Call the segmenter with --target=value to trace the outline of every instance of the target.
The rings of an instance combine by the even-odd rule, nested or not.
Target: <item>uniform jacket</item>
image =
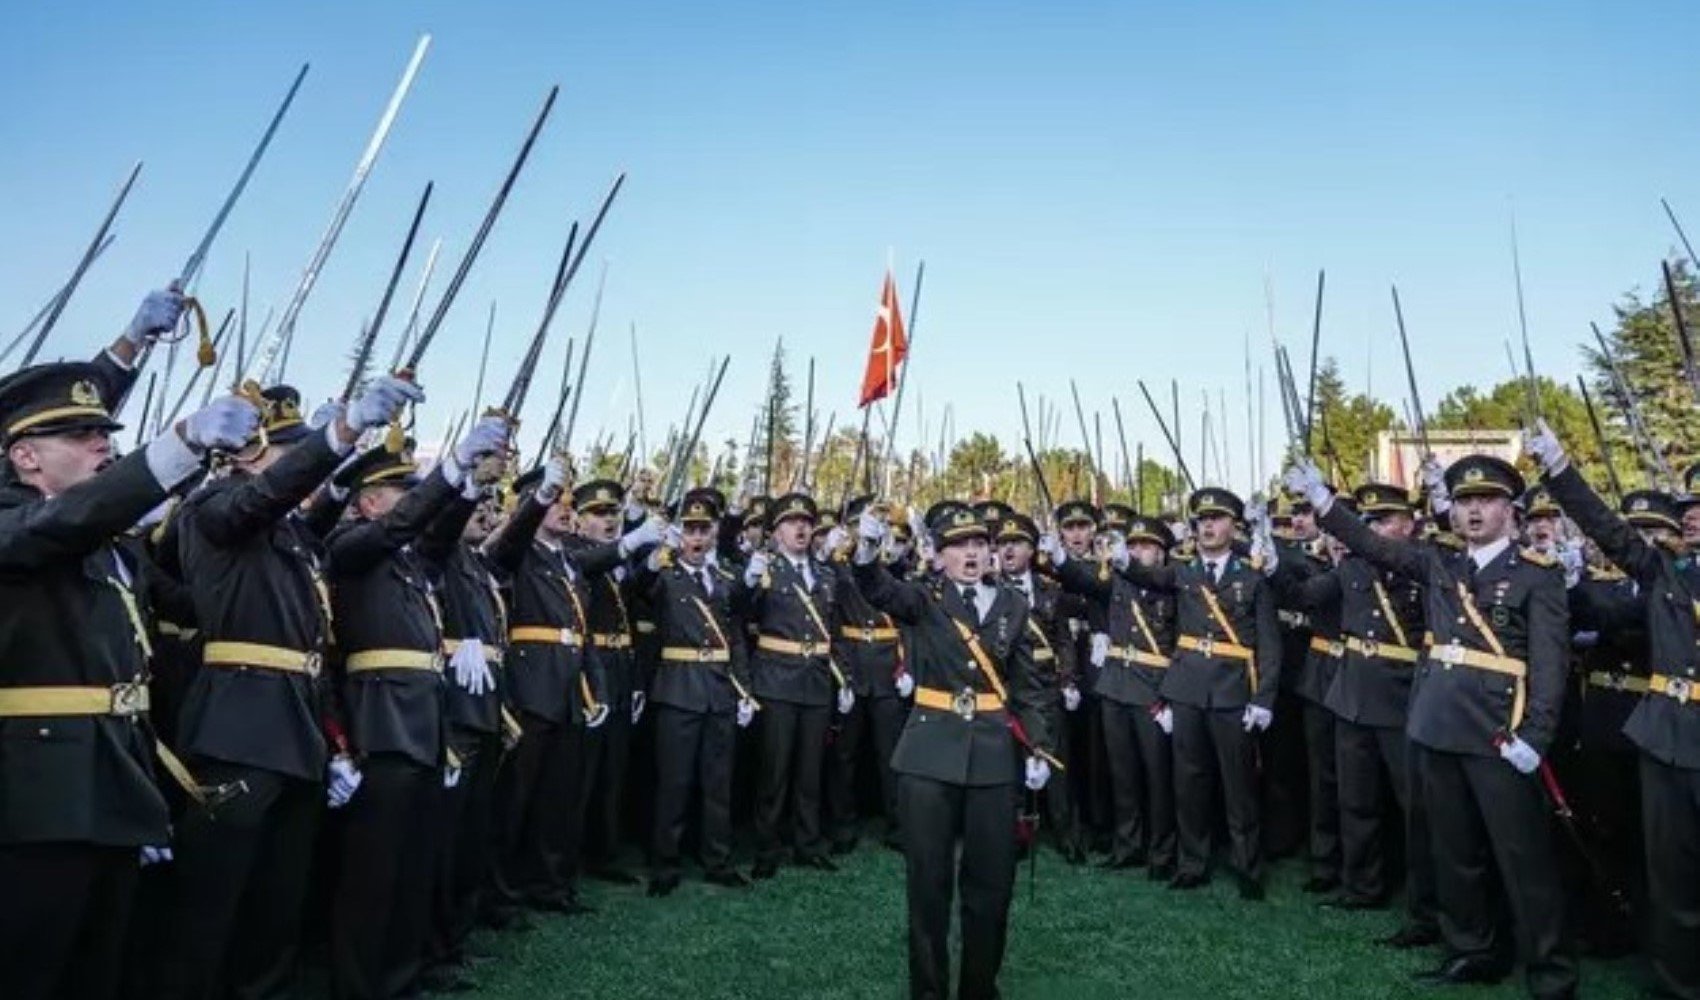
[[[1010,727],[1012,712],[1032,746],[1049,751],[1052,738],[1045,718],[1046,686],[1033,661],[1033,639],[1027,623],[1031,609],[1016,589],[1000,585],[985,620],[979,623],[957,587],[946,582],[927,583],[898,580],[878,561],[854,567],[857,582],[870,604],[912,627],[910,669],[918,689],[989,694],[995,687],[979,667],[957,625],[968,628],[998,672],[1009,699],[1003,709],[977,712],[968,720],[953,711],[921,707],[912,708],[891,760],[892,770],[968,787],[1004,785],[1019,781],[1021,757]]]
[[[1165,589],[1138,585],[1110,570],[1107,564],[1070,559],[1054,570],[1063,588],[1091,602],[1113,649],[1097,673],[1095,694],[1123,705],[1147,706],[1162,700],[1159,691],[1167,669],[1125,658],[1116,651],[1129,649],[1168,658],[1174,653],[1176,602],[1173,593]],[[1078,610],[1061,618],[1061,626],[1066,631],[1068,619],[1086,616]]]
[[[478,639],[486,649],[486,660],[496,687],[474,696],[447,676],[445,710],[448,725],[455,729],[488,735],[500,732],[502,702],[505,686],[505,656],[493,658],[491,651],[505,652],[507,641],[507,611],[498,583],[482,551],[460,538],[477,504],[459,495],[440,512],[427,530],[428,543],[420,550],[432,557],[429,567],[438,595],[445,642]]]
[[[813,578],[811,587],[787,556],[774,553],[769,556],[767,574],[753,586],[740,585],[741,609],[758,641],[762,637],[813,645],[813,653],[779,652],[752,647],[752,692],[758,700],[770,700],[824,708],[834,703],[835,684],[828,658],[833,655],[831,632],[837,613],[834,597],[835,575],[829,565],[806,556]],[[807,603],[798,591],[808,594]]]
[[[1177,644],[1170,668],[1165,673],[1159,692],[1165,700],[1204,709],[1240,709],[1249,702],[1273,711],[1281,665],[1281,637],[1273,592],[1260,569],[1238,553],[1228,556],[1220,580],[1213,584],[1201,556],[1182,563],[1148,568],[1131,562],[1121,575],[1138,586],[1170,591],[1175,597]],[[1253,652],[1253,661],[1181,648],[1183,636],[1215,643],[1235,641]],[[1211,597],[1232,630],[1231,634],[1212,611]]]
[[[1494,653],[1493,646],[1475,623],[1476,616],[1492,631],[1505,655],[1526,663],[1525,705],[1520,723],[1513,726],[1518,684],[1512,676],[1463,664],[1444,663],[1431,653],[1417,667],[1412,686],[1407,731],[1412,740],[1434,750],[1497,757],[1497,741],[1510,730],[1544,756],[1553,741],[1563,698],[1568,661],[1569,627],[1562,572],[1551,561],[1511,544],[1478,572],[1469,553],[1416,541],[1398,541],[1381,538],[1340,505],[1333,505],[1323,520],[1323,527],[1357,553],[1385,569],[1424,584],[1426,619],[1436,647],[1456,645],[1483,653]]]
[[[661,650],[727,652],[729,660],[664,660],[656,665],[649,692],[651,702],[694,713],[729,714],[735,709],[738,699],[732,676],[748,689],[750,681],[745,641],[734,612],[736,592],[732,575],[716,565],[694,569],[670,559],[659,569],[641,568],[635,576],[635,585],[655,612]],[[712,584],[706,592],[700,578],[702,572],[708,573]]]

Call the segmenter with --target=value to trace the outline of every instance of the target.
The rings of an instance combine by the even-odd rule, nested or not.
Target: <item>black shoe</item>
[[[894,833],[888,833],[882,840],[882,845],[900,853],[904,850],[903,841],[901,835]]]
[[[1208,879],[1200,874],[1178,873],[1169,881],[1168,886],[1171,890],[1193,890],[1203,887],[1208,883]]]
[[[1387,903],[1385,899],[1374,897],[1364,897],[1344,893],[1324,899],[1317,905],[1322,908],[1348,912],[1369,911],[1377,911],[1386,909]]]
[[[1313,876],[1302,885],[1302,892],[1314,895],[1332,893],[1339,885],[1339,880],[1331,876]]]
[[[495,904],[482,911],[479,916],[480,925],[489,929],[501,931],[517,931],[522,932],[530,930],[533,926],[532,922],[521,907],[504,904]]]
[[[1413,980],[1423,985],[1434,986],[1476,984],[1494,984],[1504,979],[1510,970],[1505,963],[1484,957],[1465,957],[1461,956],[1448,959],[1436,968],[1412,973]]]
[[[1148,880],[1155,882],[1166,882],[1172,879],[1175,874],[1175,866],[1172,864],[1159,864],[1152,867],[1148,872]]]
[[[810,868],[825,872],[839,872],[839,866],[824,855],[806,855],[798,858],[796,863],[798,867]]]
[[[1238,894],[1243,901],[1260,902],[1265,899],[1265,890],[1260,880],[1243,875],[1237,877]]]
[[[635,885],[640,884],[641,879],[617,866],[609,865],[591,869],[588,873],[589,877],[604,882],[621,885]]]
[[[1435,927],[1415,924],[1407,924],[1392,934],[1377,940],[1377,944],[1401,950],[1406,950],[1430,946],[1439,942],[1440,938],[1438,931]]]
[[[477,990],[480,986],[474,981],[461,975],[449,966],[434,966],[420,975],[417,985],[418,989],[424,993],[438,995],[466,993]]]
[[[555,894],[543,896],[532,899],[528,903],[533,909],[570,916],[594,913],[594,909],[578,899],[576,893],[568,892],[561,892]]]
[[[667,874],[652,877],[648,884],[647,895],[653,898],[662,898],[668,896],[679,887],[681,880],[679,874]]]
[[[857,848],[857,840],[854,838],[846,840],[835,840],[830,847],[830,853],[834,855],[841,856],[852,853]]]
[[[765,880],[774,878],[778,872],[778,867],[775,862],[768,860],[758,861],[752,868],[751,877],[756,880]]]
[[[1075,866],[1085,864],[1089,859],[1089,855],[1083,846],[1077,843],[1073,843],[1064,846],[1061,850],[1062,857],[1066,863]]]
[[[753,881],[741,872],[734,868],[727,868],[706,873],[705,882],[725,887],[739,889],[749,888],[753,886]]]
[[[1099,868],[1111,870],[1119,870],[1143,867],[1145,863],[1144,857],[1140,855],[1133,855],[1129,856],[1112,856],[1099,863]]]

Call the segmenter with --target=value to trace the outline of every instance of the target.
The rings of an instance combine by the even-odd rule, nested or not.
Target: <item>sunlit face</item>
[[[1378,515],[1367,524],[1371,530],[1382,537],[1397,540],[1409,539],[1413,535],[1415,528],[1415,520],[1411,514],[1401,512]]]
[[[1162,563],[1166,554],[1164,548],[1158,544],[1147,540],[1133,540],[1128,547],[1131,558],[1140,565],[1146,567],[1155,567]]]
[[[681,527],[681,544],[678,552],[684,562],[693,566],[701,566],[714,546],[715,532],[713,524],[697,522],[688,522]]]
[[[407,490],[394,484],[378,484],[362,488],[357,496],[356,507],[361,517],[367,520],[377,520],[387,516]]]
[[[20,438],[8,450],[8,455],[21,481],[33,486],[49,497],[56,496],[94,476],[113,460],[114,455],[109,432],[101,429],[85,429]]]
[[[741,535],[743,545],[747,551],[758,549],[765,543],[766,536],[764,527],[758,523],[753,523],[744,527]]]
[[[1555,516],[1542,515],[1530,517],[1526,520],[1525,529],[1529,546],[1543,552],[1551,552],[1561,539],[1561,519]]]
[[[1311,509],[1294,510],[1291,515],[1290,528],[1291,537],[1296,541],[1308,541],[1317,537],[1319,533],[1314,513]]]
[[[608,542],[616,539],[621,525],[621,514],[616,508],[597,508],[592,510],[580,511],[577,518],[577,532],[585,538],[599,542]]]
[[[1648,525],[1639,525],[1637,530],[1641,538],[1646,544],[1663,547],[1667,546],[1677,538],[1676,532],[1666,526]]]
[[[480,544],[493,533],[501,518],[500,506],[494,499],[481,501],[463,528],[462,538],[467,542],[474,545]]]
[[[1060,530],[1060,540],[1070,556],[1084,558],[1089,554],[1096,527],[1089,521],[1075,521],[1063,525]]]
[[[1454,530],[1466,543],[1473,545],[1489,544],[1512,536],[1514,529],[1514,511],[1510,498],[1499,495],[1470,495],[1455,500],[1451,511]]]
[[[1700,546],[1700,505],[1688,507],[1683,513],[1681,521],[1683,542],[1691,546]]]
[[[1208,513],[1193,519],[1194,530],[1199,550],[1207,555],[1217,555],[1227,550],[1234,539],[1235,529],[1234,518],[1224,513]]]
[[[1010,539],[1001,543],[999,547],[1000,564],[1004,572],[1014,575],[1026,573],[1031,565],[1034,553],[1034,544],[1023,539]]]
[[[973,536],[947,545],[935,557],[936,565],[947,578],[960,585],[977,584],[989,569],[991,551],[989,543],[984,537]]]
[[[813,522],[806,517],[791,517],[782,521],[774,527],[773,536],[776,543],[782,552],[794,558],[801,558],[808,554],[810,541],[813,529]]]
[[[562,501],[550,505],[546,512],[539,531],[552,539],[557,539],[571,532],[575,522],[575,514],[571,507]]]

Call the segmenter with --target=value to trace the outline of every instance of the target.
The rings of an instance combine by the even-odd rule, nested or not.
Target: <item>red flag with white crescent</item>
[[[908,344],[893,277],[888,269],[885,279],[878,312],[872,334],[870,351],[860,392],[859,407],[864,407],[889,395],[896,386],[898,369],[907,357]]]

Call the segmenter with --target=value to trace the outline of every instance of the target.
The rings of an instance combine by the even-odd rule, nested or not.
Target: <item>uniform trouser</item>
[[[173,840],[174,860],[158,939],[157,972],[150,994],[160,998],[262,998],[283,996],[289,992],[317,830],[324,808],[324,785],[262,769],[201,759],[190,765],[198,780],[211,785],[246,784],[247,791],[211,806],[191,805],[177,825]]]
[[[123,969],[122,954],[139,871],[139,848],[65,843],[0,845],[0,983],[0,996],[10,1000],[51,1000],[62,997],[78,1000],[102,1000],[116,996]]]
[[[1501,959],[1492,881],[1496,867],[1509,905],[1530,994],[1536,997],[1568,996],[1578,981],[1574,959],[1563,951],[1564,894],[1551,841],[1551,821],[1538,776],[1521,774],[1501,758],[1449,753],[1413,745],[1425,800],[1437,806],[1429,814],[1434,857],[1440,929],[1450,956]]]
[[[1586,861],[1573,855],[1574,882],[1582,888],[1571,898],[1580,901],[1578,925],[1584,929],[1593,952],[1607,958],[1632,951],[1646,938],[1647,884],[1640,784],[1640,753],[1590,745],[1585,742],[1571,763],[1570,773],[1559,772],[1570,792],[1582,826],[1610,884],[1624,888],[1633,912],[1627,920],[1611,902],[1602,899],[1596,880],[1589,875]]]
[[[341,1000],[394,997],[404,992],[420,972],[429,925],[437,806],[441,784],[440,771],[396,754],[371,754],[361,766],[362,783],[345,808],[340,875],[333,902],[331,949],[335,995]]]
[[[1325,706],[1302,700],[1302,709],[1308,780],[1308,849],[1311,872],[1315,878],[1339,879],[1342,863],[1341,827],[1337,772],[1337,716]]]
[[[1305,845],[1307,822],[1307,790],[1314,778],[1307,773],[1312,759],[1307,754],[1306,702],[1291,691],[1279,691],[1273,711],[1274,721],[1261,737],[1263,768],[1259,776],[1261,831],[1267,851],[1276,858],[1294,855]]]
[[[1085,746],[1083,754],[1076,758],[1087,762],[1085,812],[1093,816],[1097,828],[1106,834],[1111,830],[1114,820],[1107,746],[1104,734],[1104,710],[1106,702],[1094,693],[1082,691],[1082,707],[1078,713],[1084,715]]]
[[[758,858],[775,864],[782,852],[780,825],[789,804],[791,814],[792,846],[800,858],[822,855],[821,820],[821,789],[825,736],[832,708],[825,706],[807,706],[768,699],[757,716],[761,741],[761,769],[757,793],[756,826]]]
[[[1009,784],[966,787],[905,773],[898,776],[898,799],[905,837],[909,938],[910,995],[917,999],[949,996],[949,935],[953,887],[960,890],[961,967],[958,983],[959,1000],[982,1000],[997,996],[996,980],[1003,958],[1017,854],[1013,833],[1016,799]]]
[[[584,838],[587,863],[594,868],[615,864],[625,839],[626,793],[634,729],[631,713],[631,698],[627,696],[611,700],[609,717],[603,725],[589,732],[588,739],[597,745],[593,768],[586,778],[587,805],[585,818],[586,830]],[[605,654],[605,672],[610,675],[618,674],[629,680],[634,669],[631,654],[622,652],[614,655]]]
[[[867,745],[871,723],[869,697],[858,695],[849,715],[834,713],[829,722],[829,728],[836,727],[826,756],[825,801],[830,837],[834,844],[853,845],[859,837],[858,811],[856,803],[856,777],[862,750]]]
[[[1640,763],[1643,821],[1649,889],[1650,930],[1648,948],[1655,973],[1662,988],[1685,1000],[1700,998],[1700,770],[1679,768],[1641,754]]]
[[[442,789],[438,817],[439,831],[430,950],[433,959],[451,960],[460,950],[475,924],[480,902],[491,871],[493,840],[494,789],[501,751],[500,736],[455,728],[450,731],[449,741],[460,761],[461,775],[455,787]]]
[[[685,837],[693,785],[700,795],[700,858],[705,869],[712,873],[731,868],[732,831],[731,810],[733,758],[737,728],[734,715],[729,712],[692,712],[665,704],[652,707],[657,774],[655,816],[653,835],[653,871],[658,877],[678,874],[681,863],[681,845]]]
[[[561,854],[570,830],[580,825],[568,822],[574,814],[581,783],[584,729],[568,721],[552,722],[525,712],[521,718],[522,736],[498,775],[497,808],[500,817],[499,860],[505,886],[531,899],[549,896],[564,888],[570,888],[576,873],[576,853],[570,860]]]
[[[1173,748],[1179,844],[1179,873],[1203,877],[1207,869],[1211,851],[1211,809],[1214,797],[1213,771],[1220,774],[1233,866],[1244,878],[1261,879],[1263,867],[1255,743],[1242,724],[1243,709],[1210,710],[1170,703],[1173,714]]]
[[[1385,867],[1386,845],[1383,828],[1383,775],[1404,820],[1405,886],[1408,915],[1413,926],[1432,929],[1437,921],[1431,840],[1421,787],[1413,774],[1415,763],[1403,728],[1365,726],[1338,719],[1336,729],[1343,887],[1346,895],[1360,899],[1383,899],[1390,889]]]
[[[1176,832],[1175,783],[1170,740],[1151,716],[1148,707],[1104,700],[1105,732],[1116,813],[1115,837],[1111,855],[1118,859],[1130,858],[1144,852],[1152,868],[1169,869],[1176,864]]]
[[[1085,850],[1076,799],[1071,786],[1065,775],[1055,775],[1046,785],[1043,793],[1044,811],[1054,835],[1057,848],[1063,851]],[[1060,696],[1053,691],[1047,697],[1044,712],[1047,729],[1052,733],[1060,733],[1066,722]],[[1018,761],[1024,766],[1026,753],[1022,751],[1017,754]],[[1065,757],[1065,764],[1073,763]],[[1104,702],[1105,709],[1111,704]],[[1018,798],[1023,791],[1018,790]]]

